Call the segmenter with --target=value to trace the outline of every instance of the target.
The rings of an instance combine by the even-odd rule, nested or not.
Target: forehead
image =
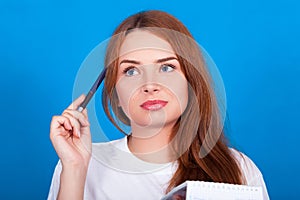
[[[133,56],[139,54],[145,54],[150,53],[150,51],[152,56],[152,54],[156,52],[157,56],[162,55],[173,55],[175,54],[171,46],[168,42],[161,38],[155,35],[150,32],[141,30],[135,30],[127,35],[121,46],[120,51],[120,58],[124,57]]]

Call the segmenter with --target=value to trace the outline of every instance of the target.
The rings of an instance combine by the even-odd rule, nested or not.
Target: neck
[[[132,133],[128,139],[128,146],[131,152],[136,156],[141,159],[149,162],[160,163],[164,163],[172,161],[171,150],[169,143],[170,139],[170,135],[171,135],[174,124],[170,124],[161,128],[153,127],[142,127],[131,124]]]

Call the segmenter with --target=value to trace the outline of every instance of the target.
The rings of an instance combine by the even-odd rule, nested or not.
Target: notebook
[[[161,200],[263,200],[262,188],[259,186],[253,186],[239,185],[223,183],[219,183],[199,181],[186,181],[171,190],[168,194],[164,196]]]

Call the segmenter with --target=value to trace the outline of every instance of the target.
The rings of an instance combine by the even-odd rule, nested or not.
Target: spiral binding
[[[221,200],[261,200],[263,199],[262,192],[262,188],[259,186],[254,186],[240,185],[224,183],[207,182],[201,181],[187,181],[187,185],[186,200],[203,200],[208,199]]]

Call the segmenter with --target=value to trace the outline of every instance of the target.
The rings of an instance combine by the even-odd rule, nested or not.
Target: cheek
[[[140,102],[138,89],[137,84],[133,85],[132,84],[133,89],[129,89],[128,85],[124,84],[118,84],[116,87],[117,92],[119,100],[119,105],[122,109],[131,122],[135,122],[135,124],[137,124],[141,126],[146,126],[150,124],[152,120],[150,115],[149,117],[149,113],[142,111],[139,109],[137,109],[137,106]]]
[[[128,117],[129,105],[130,107],[130,102],[134,100],[134,97],[137,90],[139,86],[135,80],[129,80],[125,78],[123,78],[119,80],[116,85],[116,90],[118,97],[119,104],[122,108],[123,110],[126,114]]]
[[[179,86],[179,82],[178,81],[177,87],[172,88],[174,97],[176,101],[179,105],[180,112],[183,113],[187,106],[188,100],[188,86],[186,80],[185,82],[181,82]]]
[[[188,99],[188,83],[184,76],[182,74],[176,73],[177,74],[172,74],[172,76],[165,77],[162,81],[161,79],[161,83],[164,87],[168,89],[168,90],[172,97],[173,96],[175,103],[176,101],[179,105],[182,112],[184,111],[187,105]]]

